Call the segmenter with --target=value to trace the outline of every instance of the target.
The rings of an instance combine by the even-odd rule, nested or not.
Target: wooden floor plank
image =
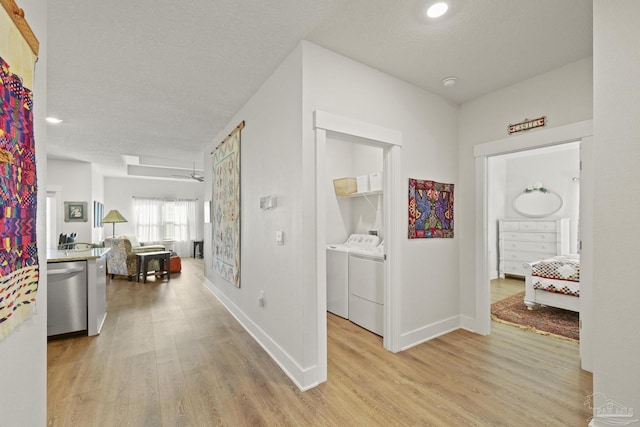
[[[275,426],[474,426],[497,425],[537,426],[585,425],[591,414],[583,402],[592,392],[592,376],[579,368],[578,344],[493,322],[491,336],[480,336],[460,329],[397,354],[383,350],[381,338],[340,317],[327,314],[328,382],[301,393],[264,351],[203,285],[203,260],[182,259],[183,272],[172,276],[171,282],[151,277],[146,284],[124,280],[108,280],[108,317],[99,337],[80,337],[48,342],[48,422],[50,426]],[[523,289],[521,281],[508,279],[496,285],[491,300],[504,298]]]

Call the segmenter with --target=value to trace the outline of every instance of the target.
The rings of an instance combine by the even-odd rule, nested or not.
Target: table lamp
[[[113,237],[115,237],[115,223],[119,223],[128,222],[117,210],[110,210],[106,216],[102,219],[102,223],[112,223],[113,225]]]

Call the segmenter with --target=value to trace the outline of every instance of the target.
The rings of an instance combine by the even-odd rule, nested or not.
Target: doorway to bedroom
[[[525,301],[525,286],[526,264],[560,255],[579,254],[580,160],[580,142],[576,141],[545,147],[488,157],[488,201],[487,205],[488,253],[488,265],[492,320],[547,334],[579,341],[579,312]],[[579,301],[574,297],[566,296],[568,300]]]
[[[579,304],[574,311],[579,311],[580,339],[579,343],[581,367],[588,371],[592,370],[591,350],[593,346],[592,329],[593,298],[592,293],[593,225],[594,182],[593,163],[593,122],[589,120],[506,138],[474,146],[476,181],[476,255],[475,270],[476,332],[483,334],[491,334],[491,290],[489,285],[493,268],[500,276],[499,263],[499,223],[495,214],[490,222],[490,209],[491,191],[496,183],[490,184],[492,158],[508,154],[524,152],[545,147],[556,147],[560,150],[563,143],[579,143],[579,170],[578,181],[579,217],[574,226],[577,250],[580,254]],[[540,177],[537,181],[518,184],[521,192],[546,193],[545,179]],[[560,228],[565,228],[565,224],[558,224],[554,221],[563,219],[556,216],[550,222]],[[507,203],[512,205],[516,194],[511,194],[511,200],[504,200],[505,208]],[[574,176],[565,176],[572,184]],[[492,267],[494,256],[498,266]],[[564,248],[561,253],[570,251]]]

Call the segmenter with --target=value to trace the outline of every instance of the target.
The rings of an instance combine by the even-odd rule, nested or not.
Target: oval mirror
[[[563,201],[559,194],[551,192],[546,192],[532,191],[523,193],[516,197],[513,203],[513,207],[515,211],[524,216],[531,217],[545,217],[553,214],[561,209],[563,205]]]

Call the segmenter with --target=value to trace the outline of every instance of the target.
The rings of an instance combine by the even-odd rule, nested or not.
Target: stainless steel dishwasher
[[[87,270],[85,261],[76,261],[72,262],[48,262],[47,284],[48,290],[47,301],[47,336],[52,336],[87,330]]]

